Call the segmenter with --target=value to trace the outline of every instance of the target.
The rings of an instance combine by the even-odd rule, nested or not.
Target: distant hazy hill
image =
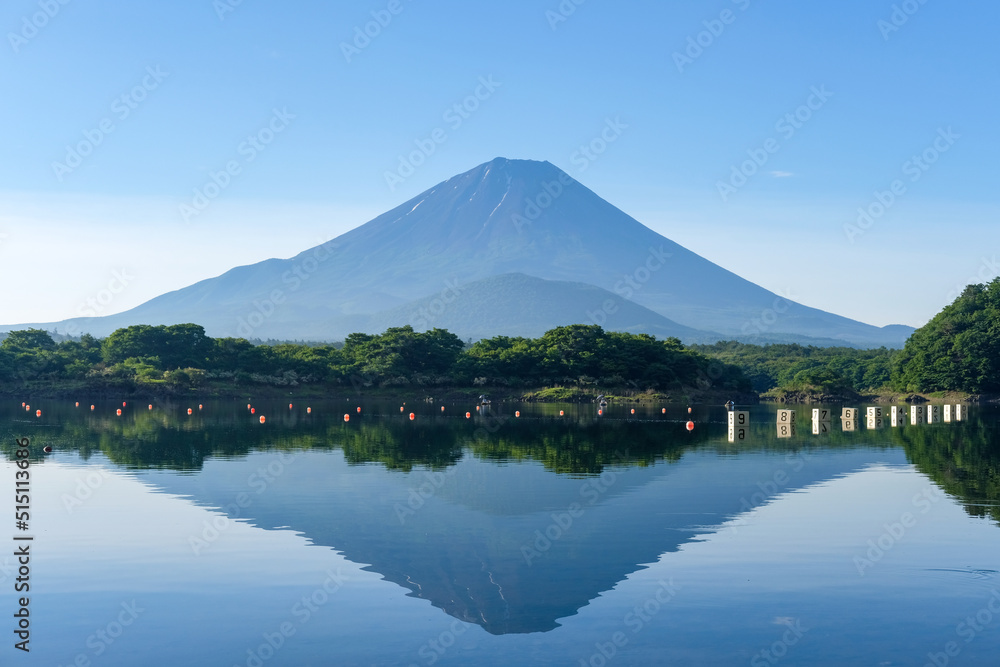
[[[427,297],[375,315],[368,320],[369,329],[380,331],[400,323],[408,323],[420,329],[436,327],[447,329],[465,338],[490,337],[498,333],[514,336],[539,337],[546,331],[569,322],[600,325],[611,330],[653,334],[659,338],[676,337],[687,340],[714,338],[712,334],[680,325],[650,310],[600,288],[582,283],[545,280],[517,273],[486,278],[431,297]]]
[[[762,330],[762,340],[785,335],[828,339],[858,345],[901,345],[913,329],[900,326],[879,328],[781,299],[776,295],[712,263],[646,227],[548,163],[498,158],[446,181],[327,244],[284,260],[274,259],[230,270],[222,275],[161,296],[119,315],[41,325],[63,331],[69,323],[99,336],[130,324],[202,323],[210,335],[284,339],[335,339],[353,331],[378,331],[392,324],[413,323],[414,308],[427,307],[453,284],[469,291],[428,325],[447,328],[450,321],[463,336],[521,332],[537,335],[537,327],[590,322],[588,315],[606,299],[616,299],[623,309],[606,321],[609,329],[677,331],[682,339],[703,338],[695,329],[717,338],[742,338]],[[520,284],[507,278],[489,284],[478,281],[523,273]],[[578,285],[546,284],[527,277]]]

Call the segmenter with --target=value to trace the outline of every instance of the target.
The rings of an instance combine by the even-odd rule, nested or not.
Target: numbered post
[[[943,421],[946,423],[950,423],[952,420],[952,406],[949,404],[943,406]]]
[[[874,418],[881,419],[883,416],[882,408],[877,406],[872,407],[866,407],[866,418],[870,419]]]
[[[831,413],[829,409],[818,408],[814,408],[812,411],[812,420],[815,422],[827,422],[831,421]]]
[[[795,411],[793,410],[782,409],[777,411],[777,424],[794,425],[795,423]]]
[[[925,410],[924,406],[919,406],[915,405],[910,407],[910,423],[913,425],[921,425],[925,423],[926,410]]]
[[[960,404],[956,404],[955,409],[955,421],[964,421],[967,415],[967,411],[966,406]]]
[[[937,423],[941,422],[941,406],[937,405],[927,405],[926,408],[926,421],[928,424]]]
[[[749,411],[728,411],[728,427],[727,434],[729,442],[741,442],[747,440],[749,433]]]
[[[731,427],[748,427],[750,420],[748,411],[728,411],[728,425]]]
[[[842,411],[842,419],[845,420],[858,421],[860,414],[860,410],[857,408],[848,408],[844,407]]]
[[[892,406],[891,411],[891,426],[903,426],[907,424],[906,413],[905,408],[898,406]]]

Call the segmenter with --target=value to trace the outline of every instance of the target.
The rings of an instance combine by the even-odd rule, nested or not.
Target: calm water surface
[[[13,499],[15,436],[32,441],[31,654],[13,650],[14,557],[0,556],[2,664],[123,666],[434,665],[996,665],[1000,659],[1000,451],[997,410],[973,407],[962,422],[899,426],[845,432],[837,415],[826,434],[812,435],[807,408],[797,408],[798,433],[778,439],[774,407],[752,407],[749,436],[743,443],[728,443],[725,408],[636,408],[613,406],[600,418],[593,405],[493,406],[481,416],[472,405],[379,403],[348,401],[256,405],[252,416],[243,402],[137,405],[109,402],[36,400],[29,412],[9,400],[0,409],[4,438],[0,496]],[[15,532],[11,516],[3,530],[8,547]]]

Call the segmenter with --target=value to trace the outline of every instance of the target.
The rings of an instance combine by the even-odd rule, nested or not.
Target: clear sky
[[[790,0],[634,1],[580,0],[442,1],[116,0],[7,0],[0,8],[0,264],[0,323],[45,322],[96,312],[115,313],[241,264],[288,256],[347,231],[432,186],[497,156],[550,161],[647,226],[748,279],[799,302],[878,325],[925,323],[965,286],[1000,274],[997,102],[1000,4],[985,0],[845,0],[821,3]],[[422,164],[390,187],[386,177],[423,142]],[[599,139],[610,121],[614,140],[588,156],[579,151]],[[480,98],[457,113],[452,108],[478,92]]]

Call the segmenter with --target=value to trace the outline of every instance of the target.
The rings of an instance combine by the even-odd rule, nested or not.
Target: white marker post
[[[937,423],[941,422],[941,406],[937,405],[930,405],[926,407],[926,420],[928,424]]]
[[[777,411],[777,424],[794,425],[796,422],[795,415],[795,411],[793,410],[782,409]]]
[[[903,426],[907,424],[905,408],[898,406],[891,406],[891,426]]]
[[[728,411],[728,442],[734,442],[746,440],[749,434],[749,424],[750,420],[748,411]]]
[[[966,406],[960,404],[956,404],[955,409],[955,421],[964,421],[967,415],[967,411]]]
[[[924,406],[919,406],[915,405],[910,407],[910,423],[913,425],[920,425],[924,424],[926,412]]]
[[[950,423],[952,420],[952,407],[949,403],[943,406],[943,421],[946,423]]]
[[[845,420],[857,421],[860,416],[860,410],[857,408],[843,408],[842,413],[842,419]]]
[[[814,408],[812,411],[812,418],[813,422],[827,422],[831,421],[832,417],[829,409]]]

